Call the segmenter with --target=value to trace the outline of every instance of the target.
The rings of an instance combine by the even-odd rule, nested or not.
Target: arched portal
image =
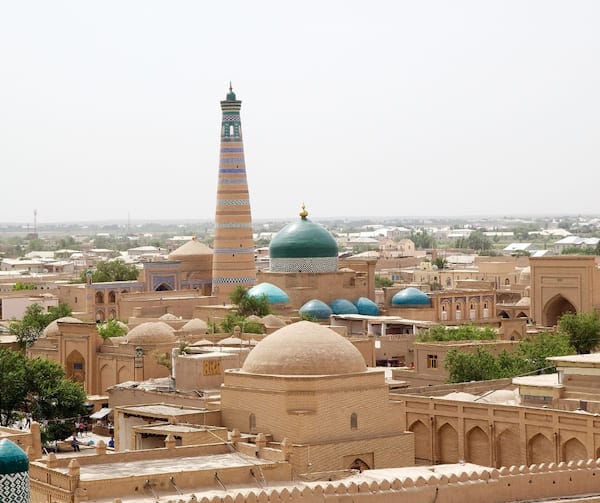
[[[74,350],[67,356],[66,363],[66,377],[70,379],[75,382],[85,383],[85,361],[82,354],[78,350]]]
[[[562,461],[568,462],[569,461],[587,460],[589,457],[585,446],[582,442],[575,438],[571,438],[566,442],[564,443],[562,451],[563,457]]]
[[[466,438],[467,443],[466,456],[468,462],[485,466],[489,466],[491,458],[490,451],[490,445],[488,436],[480,427],[476,426],[469,431]]]
[[[535,464],[553,462],[554,460],[552,442],[547,437],[540,433],[538,433],[531,438],[528,443],[528,457],[527,464]]]
[[[162,283],[156,287],[155,291],[170,291],[174,289],[169,285],[165,283]]]
[[[429,430],[425,424],[421,421],[417,419],[408,429],[414,434],[415,456],[415,461],[423,461],[428,463],[432,463],[431,450],[431,443]]]
[[[101,291],[97,291],[95,294],[95,303],[98,304],[104,304],[104,293]]]
[[[546,305],[542,314],[543,318],[542,321],[545,327],[556,326],[561,316],[566,313],[575,313],[577,312],[573,304],[560,294],[551,299]]]
[[[458,452],[458,434],[454,427],[447,423],[445,423],[438,431],[438,440],[437,444],[438,448],[438,452],[437,461],[441,463],[456,463],[459,461]]]

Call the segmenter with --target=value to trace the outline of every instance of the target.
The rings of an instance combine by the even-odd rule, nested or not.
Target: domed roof
[[[249,373],[273,375],[333,375],[363,372],[367,370],[365,362],[360,352],[346,339],[329,328],[307,321],[300,321],[279,329],[266,337],[250,352],[245,361],[242,370]]]
[[[53,321],[45,328],[42,334],[43,337],[53,337],[59,335],[60,333],[58,325],[58,322],[81,323],[83,322],[77,318],[66,316],[68,317],[63,317]]]
[[[185,323],[181,329],[184,332],[190,334],[206,334],[208,326],[205,321],[197,318],[194,318]]]
[[[346,299],[334,299],[330,304],[331,309],[334,314],[358,314],[358,310],[356,306],[350,301]]]
[[[192,239],[176,249],[168,255],[169,260],[175,260],[182,261],[198,259],[198,258],[213,254],[213,251],[210,247],[198,241],[194,236]]]
[[[364,315],[370,315],[375,316],[379,315],[379,309],[376,303],[369,299],[365,297],[360,297],[355,303],[359,314]]]
[[[0,442],[0,474],[4,475],[7,474],[11,474],[27,472],[29,467],[29,461],[25,452],[15,443],[7,439],[2,439]]]
[[[431,302],[429,298],[425,293],[418,289],[413,287],[408,287],[398,292],[393,296],[391,301],[392,305],[397,306],[429,306]]]
[[[166,321],[172,321],[179,320],[179,318],[171,313],[166,313],[159,317],[159,320]]]
[[[269,303],[282,303],[289,302],[289,296],[280,288],[272,284],[264,282],[253,287],[248,290],[247,295],[253,297],[260,297],[266,295]]]
[[[327,319],[332,314],[332,310],[327,304],[320,300],[316,299],[312,299],[304,304],[299,310],[300,313],[310,316],[317,319]]]
[[[164,322],[159,321],[157,322],[146,322],[139,325],[130,330],[125,339],[128,344],[134,344],[138,345],[149,344],[157,344],[175,342],[176,338],[174,334],[174,329]]]
[[[287,325],[286,324],[284,320],[279,317],[272,314],[269,314],[265,316],[260,320],[267,328],[283,327]]]
[[[301,219],[287,225],[277,233],[271,241],[269,248],[270,258],[294,258],[317,257],[337,257],[338,253],[338,247],[336,241],[329,231],[319,224],[314,223],[307,218],[307,212],[304,210],[300,213]]]

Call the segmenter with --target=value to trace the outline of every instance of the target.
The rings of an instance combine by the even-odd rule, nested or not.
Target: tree
[[[447,268],[448,263],[446,259],[442,257],[438,257],[432,260],[432,265],[436,266],[439,270]]]
[[[8,350],[0,350],[0,424],[6,426],[12,423],[20,413],[26,411],[31,412],[33,419],[38,420],[46,419],[50,421],[76,417],[81,414],[85,413],[86,394],[81,385],[66,378],[64,370],[59,364],[46,359],[40,358],[29,360],[21,353]]]
[[[569,343],[568,337],[562,334],[542,333],[521,340],[513,351],[502,350],[496,357],[486,348],[478,346],[473,353],[464,352],[455,348],[448,351],[446,355],[445,366],[448,371],[450,383],[506,378],[533,373],[548,373],[554,371],[553,367],[548,364],[546,358],[553,356],[562,356],[574,353],[574,349]]]
[[[584,313],[568,313],[563,315],[559,321],[559,331],[568,336],[570,343],[575,349],[578,354],[589,353],[597,347],[600,342],[600,317],[597,311]]]
[[[411,231],[409,238],[415,245],[415,249],[420,249],[435,248],[435,240],[425,229],[421,229],[416,231]]]
[[[0,425],[7,426],[14,422],[17,416],[17,411],[24,405],[27,395],[27,377],[26,364],[27,358],[21,353],[9,350],[0,350]]]
[[[472,249],[479,251],[488,250],[492,248],[492,244],[489,238],[480,230],[476,230],[469,235],[467,239],[467,246]]]
[[[13,289],[14,291],[33,290],[36,288],[34,284],[29,283],[25,283],[18,281],[14,284]]]
[[[104,282],[125,281],[138,280],[139,271],[135,265],[126,264],[124,260],[120,259],[99,262],[93,272],[92,270],[92,282]],[[81,275],[81,280],[86,282],[86,272],[84,271]]]
[[[378,275],[375,275],[375,287],[378,288],[391,287],[394,283],[394,281],[387,277]]]
[[[237,312],[240,316],[245,317],[253,315],[261,317],[271,313],[271,309],[266,295],[258,296],[252,296],[248,295],[248,290],[242,286],[238,286],[230,293],[230,300],[237,305]]]
[[[127,333],[127,329],[122,323],[114,319],[112,319],[105,323],[97,324],[97,330],[100,336],[105,340],[111,337],[119,337],[123,336]]]
[[[473,325],[463,325],[455,327],[448,327],[444,325],[436,325],[425,331],[421,332],[417,335],[418,342],[441,341],[457,341],[480,340],[493,340],[497,338],[497,333],[490,327],[481,327]]]
[[[33,303],[26,308],[24,315],[21,321],[14,321],[10,323],[9,328],[12,334],[16,335],[17,340],[22,347],[30,347],[52,321],[72,314],[72,310],[67,304],[61,303],[57,306],[53,306],[48,309],[48,312],[44,312],[44,308],[39,303]]]

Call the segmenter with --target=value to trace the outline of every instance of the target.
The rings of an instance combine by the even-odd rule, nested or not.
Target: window
[[[350,426],[352,430],[357,430],[358,428],[357,414],[356,413],[352,413],[350,417]]]
[[[433,355],[429,354],[431,355],[427,355],[427,368],[436,369],[438,368],[438,357],[437,355]]]
[[[81,362],[77,362],[73,364],[74,371],[75,370],[83,370],[83,363]]]

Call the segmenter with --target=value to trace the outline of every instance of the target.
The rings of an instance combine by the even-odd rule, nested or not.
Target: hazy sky
[[[230,79],[242,104],[242,123],[253,218],[295,218],[303,200],[312,218],[340,216],[377,216],[600,213],[600,1],[459,1],[363,1],[108,1],[5,0],[0,3],[0,156],[1,178],[0,222],[30,222],[36,207],[39,223],[113,219],[214,219],[221,110]]]

